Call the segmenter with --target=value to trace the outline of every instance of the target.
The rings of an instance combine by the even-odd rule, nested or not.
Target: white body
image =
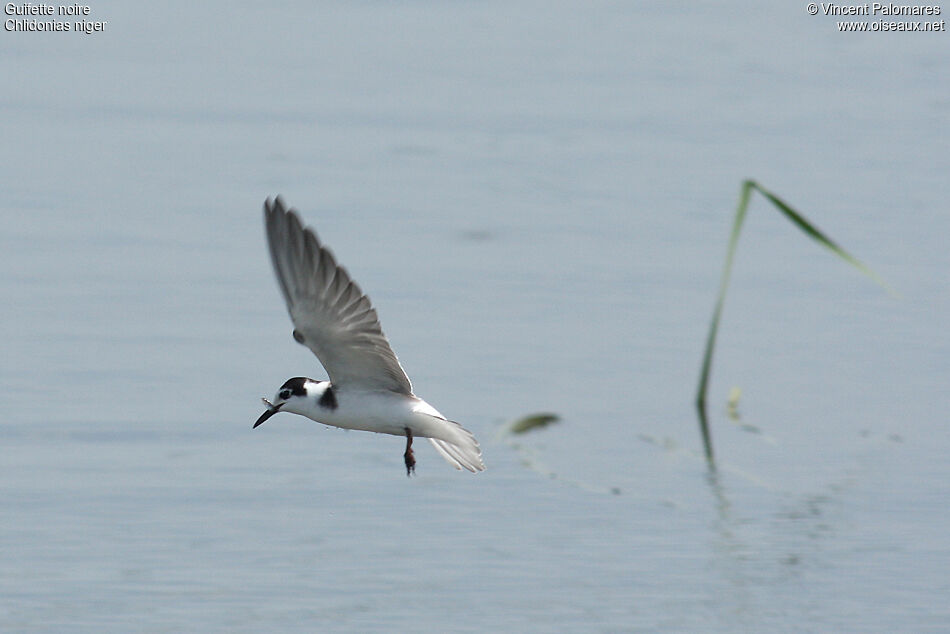
[[[473,443],[472,435],[456,423],[449,421],[433,407],[423,400],[413,396],[407,396],[387,391],[372,391],[332,386],[337,408],[331,408],[319,405],[321,398],[331,385],[329,381],[306,382],[307,397],[290,399],[282,406],[281,411],[295,413],[324,424],[346,429],[368,431],[405,437],[408,428],[414,437],[435,439],[462,446]]]

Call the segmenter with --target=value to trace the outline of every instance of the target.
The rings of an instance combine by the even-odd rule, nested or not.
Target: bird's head
[[[268,408],[257,420],[253,426],[255,428],[262,424],[275,414],[282,410],[297,413],[303,410],[302,406],[308,395],[306,387],[308,381],[312,384],[313,380],[305,377],[295,377],[286,381],[275,395],[273,401],[262,399]]]

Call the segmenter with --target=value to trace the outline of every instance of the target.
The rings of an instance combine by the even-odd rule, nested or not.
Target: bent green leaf
[[[713,465],[713,452],[709,430],[706,403],[710,370],[724,302],[730,280],[734,257],[742,225],[744,221],[752,192],[757,191],[773,204],[781,213],[808,236],[868,276],[892,295],[897,295],[884,281],[864,264],[846,251],[822,232],[810,221],[780,198],[753,180],[747,180],[742,183],[739,200],[731,232],[724,265],[720,280],[719,289],[707,337],[696,397],[696,403],[707,461]]]

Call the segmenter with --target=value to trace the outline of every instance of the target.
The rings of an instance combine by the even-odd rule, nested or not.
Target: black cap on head
[[[306,396],[307,394],[305,387],[306,382],[316,382],[306,377],[295,377],[290,379],[289,379],[281,386],[280,391],[289,389],[292,395],[297,396]]]

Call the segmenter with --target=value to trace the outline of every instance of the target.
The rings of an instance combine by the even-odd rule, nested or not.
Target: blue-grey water
[[[830,17],[808,15],[804,3],[386,3],[98,3],[88,18],[107,22],[102,33],[0,33],[0,326],[0,630],[13,632],[344,631],[940,632],[950,630],[950,427],[948,423],[950,273],[950,43],[946,32],[841,34]],[[265,253],[259,206],[277,192],[302,211],[370,296],[417,392],[480,437],[488,470],[476,476],[452,471],[428,446],[419,445],[418,478],[404,477],[401,439],[332,429],[287,414],[252,432],[261,404],[290,375],[325,376],[310,352],[296,344]],[[717,472],[706,465],[691,401],[740,182],[754,177],[802,211],[897,290],[896,298],[810,240],[757,197],[741,239],[709,390]],[[560,423],[510,442],[499,434],[506,420],[545,410],[560,415]],[[731,388],[741,388],[738,422],[726,415]]]

